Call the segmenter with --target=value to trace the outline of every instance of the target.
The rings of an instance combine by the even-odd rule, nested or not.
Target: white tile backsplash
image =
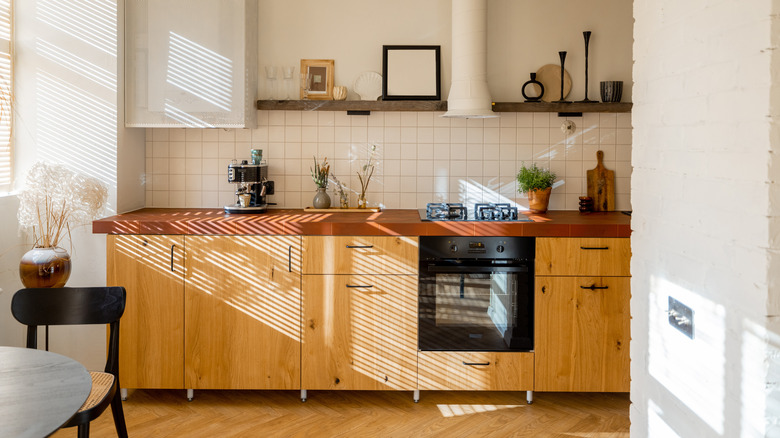
[[[631,114],[586,113],[581,117],[570,118],[576,125],[574,132],[566,135],[559,126],[565,120],[554,113],[502,113],[495,119],[445,119],[440,112],[373,112],[368,116],[349,116],[344,112],[257,111],[258,126],[253,129],[148,129],[146,150],[146,206],[151,207],[217,207],[234,202],[233,186],[225,182],[227,167],[232,159],[249,159],[251,148],[263,149],[276,192],[268,200],[281,208],[301,208],[310,205],[315,189],[309,173],[314,154],[320,159],[327,157],[333,173],[351,188],[350,205],[356,205],[359,184],[356,173],[364,163],[371,145],[377,145],[377,167],[368,189],[368,204],[392,208],[422,208],[428,202],[510,202],[527,208],[527,199],[517,191],[515,176],[521,164],[534,162],[557,173],[559,178],[551,197],[551,209],[578,209],[578,197],[586,193],[585,173],[596,166],[596,150],[604,150],[606,168],[616,171],[616,210],[630,210],[631,148]]]

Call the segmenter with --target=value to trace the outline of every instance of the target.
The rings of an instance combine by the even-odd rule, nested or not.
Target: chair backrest
[[[105,372],[118,373],[118,349],[119,321],[125,310],[126,292],[124,287],[84,287],[78,288],[64,287],[62,288],[35,288],[21,289],[14,294],[11,305],[12,314],[19,322],[28,326],[27,335],[27,348],[37,348],[37,326],[45,325],[110,324],[109,346],[108,357]]]

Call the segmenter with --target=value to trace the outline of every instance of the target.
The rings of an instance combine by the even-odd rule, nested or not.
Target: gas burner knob
[[[503,253],[505,249],[503,245],[499,245],[496,247],[496,251],[499,253]]]
[[[450,251],[453,253],[459,252],[458,251],[458,246],[456,244],[452,244],[450,247]]]

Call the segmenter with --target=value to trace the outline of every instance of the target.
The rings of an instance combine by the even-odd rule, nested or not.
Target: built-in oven
[[[531,237],[465,237],[421,236],[419,248],[419,316],[418,337],[420,351],[533,351],[534,277],[535,238]]]

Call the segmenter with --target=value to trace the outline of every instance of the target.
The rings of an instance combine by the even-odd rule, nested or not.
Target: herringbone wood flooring
[[[629,394],[577,393],[535,393],[534,404],[526,405],[524,392],[453,392],[423,391],[419,404],[413,403],[411,392],[329,391],[309,391],[307,402],[301,403],[298,391],[196,391],[194,402],[187,402],[184,391],[162,390],[131,390],[124,410],[130,437],[361,437],[599,437],[629,437]],[[91,437],[116,437],[111,412],[108,408],[101,417],[92,422]],[[76,437],[76,428],[59,430],[53,437]]]

